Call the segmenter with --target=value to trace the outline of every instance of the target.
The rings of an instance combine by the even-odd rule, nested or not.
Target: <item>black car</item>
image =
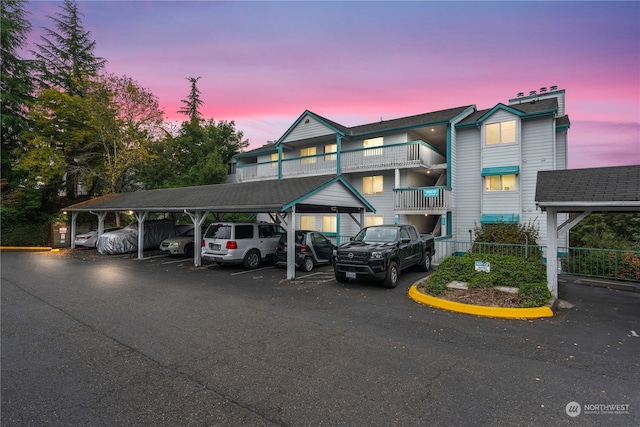
[[[323,234],[317,231],[305,230],[295,230],[295,241],[296,253],[295,260],[296,266],[307,272],[311,271],[315,265],[322,264],[330,264],[334,247],[333,243]],[[287,235],[283,234],[276,247],[275,256],[275,263],[276,267],[286,266],[287,262]]]

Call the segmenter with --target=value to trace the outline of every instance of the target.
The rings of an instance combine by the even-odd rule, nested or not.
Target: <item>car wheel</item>
[[[260,266],[261,260],[260,254],[258,250],[254,249],[251,249],[245,256],[243,262],[243,266],[245,269],[249,269],[249,270],[258,268]]]
[[[335,279],[340,283],[346,283],[350,280],[343,274],[339,273],[335,272],[337,273],[334,273]]]
[[[392,261],[389,266],[387,270],[387,274],[385,278],[383,283],[386,288],[394,288],[397,286],[399,274],[397,263]]]
[[[306,257],[304,260],[302,267],[304,272],[309,272],[313,269],[315,264],[313,258],[311,257]]]
[[[431,256],[429,252],[426,252],[422,261],[420,265],[421,270],[426,272],[430,270],[431,268]]]
[[[187,258],[193,258],[194,254],[194,249],[193,244],[189,244],[185,246],[184,251],[184,256]]]

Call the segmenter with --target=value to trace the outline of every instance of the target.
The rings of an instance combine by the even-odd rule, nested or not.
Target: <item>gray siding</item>
[[[310,116],[305,117],[300,122],[286,137],[283,142],[289,142],[322,136],[333,134],[336,132],[329,128],[323,123]],[[308,118],[309,122],[305,123]]]
[[[472,230],[480,223],[481,205],[481,197],[483,189],[483,184],[481,174],[481,166],[479,161],[481,154],[481,143],[480,130],[472,128],[458,130],[456,141],[456,162],[452,172],[455,185],[453,191],[454,201],[456,207],[453,211],[453,239],[466,241],[470,238],[468,230]]]

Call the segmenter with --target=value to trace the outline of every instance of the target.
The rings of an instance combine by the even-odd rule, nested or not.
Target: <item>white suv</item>
[[[285,231],[282,227],[276,224],[264,223],[213,223],[206,229],[202,242],[202,258],[222,264],[233,263],[241,263],[247,269],[253,269],[258,268],[263,260],[274,257],[276,245]]]

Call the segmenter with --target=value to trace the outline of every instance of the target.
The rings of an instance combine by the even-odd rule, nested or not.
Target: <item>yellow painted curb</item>
[[[418,290],[416,285],[412,285],[409,289],[408,293],[410,298],[417,302],[445,310],[467,314],[489,317],[519,319],[527,319],[547,317],[551,317],[555,314],[550,306],[537,307],[533,308],[507,308],[482,306],[460,303],[437,298],[423,293]]]
[[[52,247],[27,246],[0,246],[0,251],[4,250],[13,251],[53,251]]]

